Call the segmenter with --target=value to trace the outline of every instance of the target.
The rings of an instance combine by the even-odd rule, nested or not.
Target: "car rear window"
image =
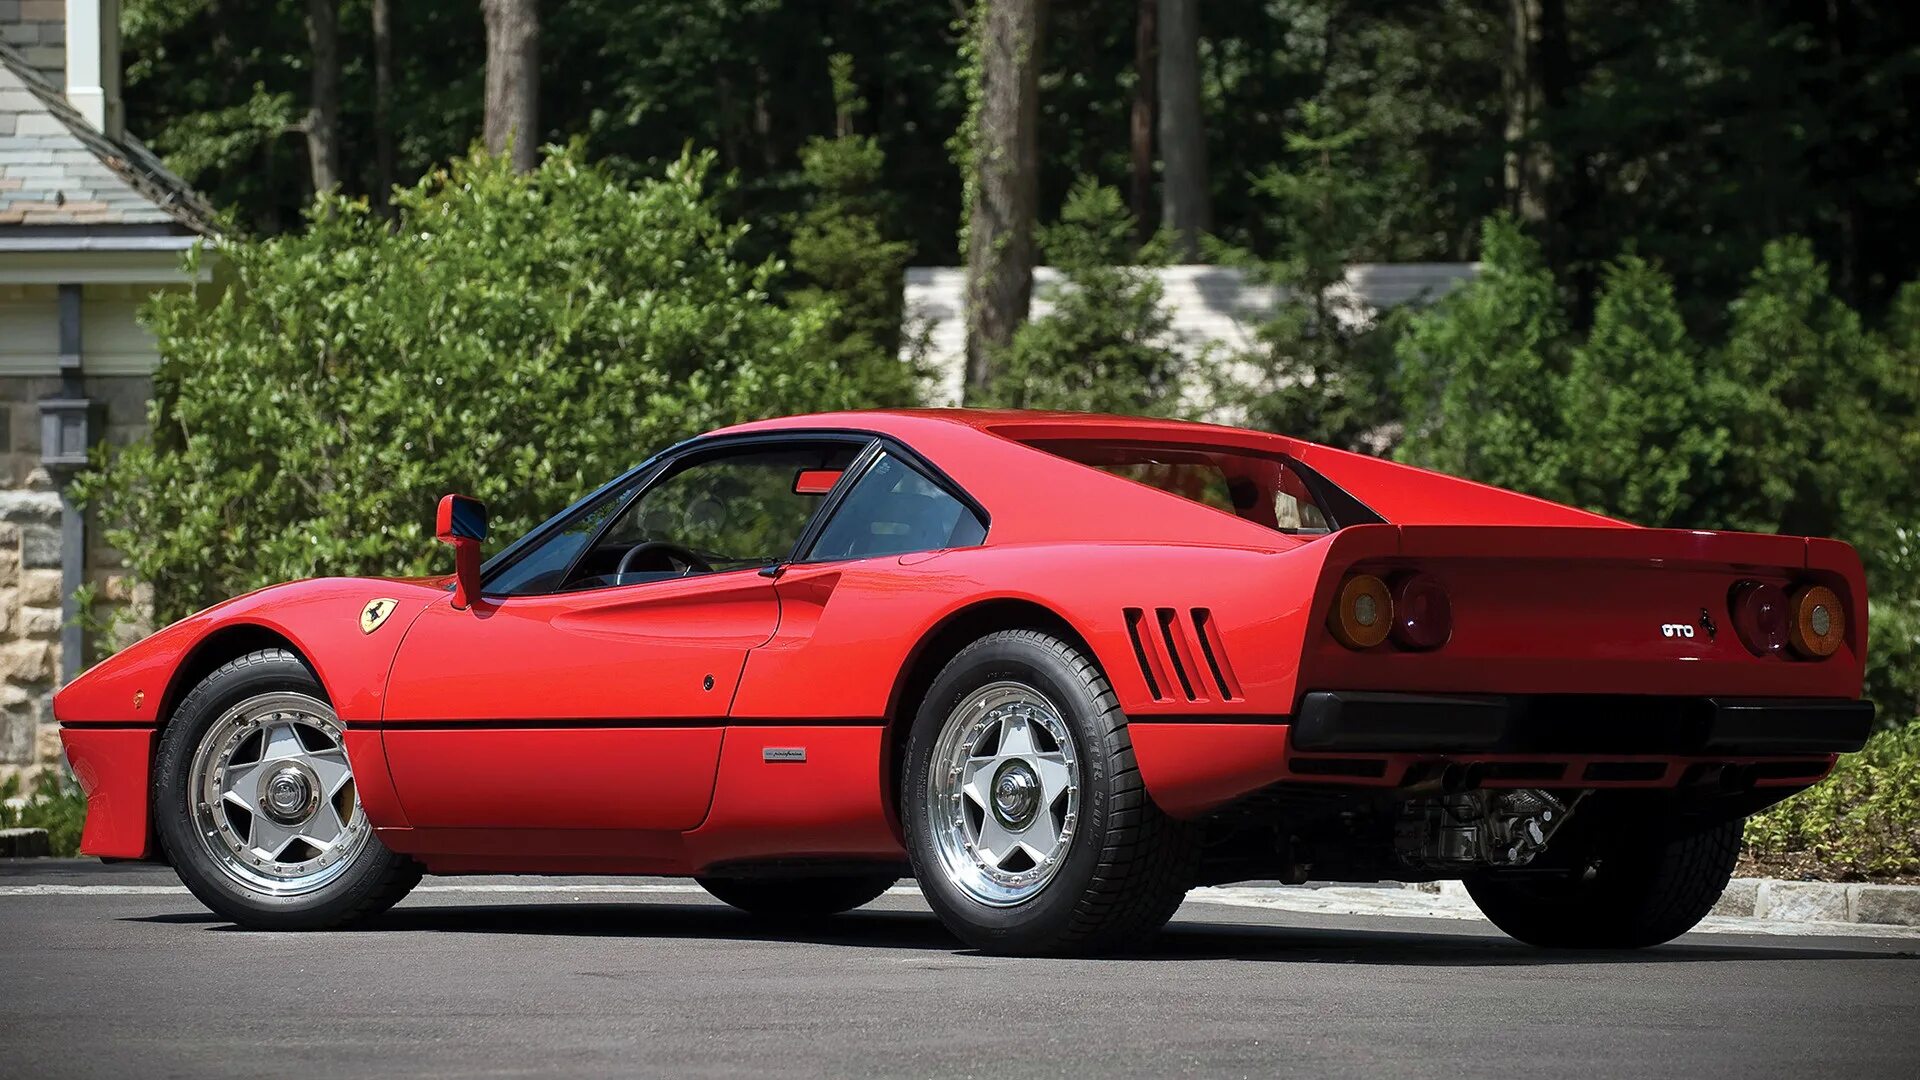
[[[1093,440],[1046,440],[1028,442],[1030,446],[1292,535],[1315,535],[1330,532],[1343,524],[1335,514],[1325,481],[1284,457],[1231,449]]]

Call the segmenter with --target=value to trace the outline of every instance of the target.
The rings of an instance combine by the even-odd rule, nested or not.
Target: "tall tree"
[[[1037,147],[1038,81],[1046,0],[982,0],[984,11],[977,13],[977,96],[970,151],[973,188],[967,221],[966,342],[966,398],[973,401],[990,389],[993,355],[1010,343],[1015,330],[1027,317],[1031,298],[1039,156]]]
[[[538,49],[540,26],[536,0],[481,0],[487,33],[487,49],[483,140],[488,150],[496,155],[510,151],[513,168],[524,173],[531,170],[536,162],[539,137],[537,114],[539,80]]]
[[[341,177],[339,129],[341,63],[339,40],[338,8],[335,0],[308,0],[306,8],[306,29],[310,47],[310,108],[304,123],[312,183],[316,195],[339,185]]]
[[[1161,0],[1158,13],[1160,138],[1163,167],[1162,225],[1177,233],[1179,255],[1189,262],[1198,258],[1200,235],[1213,230],[1207,162],[1206,133],[1201,97],[1199,49],[1198,0]]]
[[[1565,75],[1565,17],[1563,0],[1508,0],[1508,45],[1503,75],[1506,150],[1503,175],[1509,210],[1528,225],[1540,225],[1549,219],[1549,191],[1554,179],[1554,158],[1541,130],[1544,117],[1558,102],[1557,80]]]
[[[1138,230],[1143,234],[1149,232],[1153,179],[1154,124],[1156,115],[1158,48],[1157,12],[1158,0],[1138,0],[1135,42],[1135,80],[1130,121],[1130,208]]]
[[[394,137],[392,117],[393,75],[391,0],[372,0],[371,17],[374,57],[374,112],[375,178],[372,188],[376,205],[385,208],[389,206],[391,188],[396,183]]]

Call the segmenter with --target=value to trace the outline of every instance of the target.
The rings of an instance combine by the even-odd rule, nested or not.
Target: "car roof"
[[[761,420],[722,429],[713,435],[792,430],[856,430],[891,436],[927,456],[991,508],[987,490],[1041,489],[1049,480],[1076,488],[1090,483],[1083,467],[1056,457],[1037,445],[1049,441],[1103,438],[1219,447],[1282,454],[1316,471],[1392,524],[1622,525],[1626,523],[1528,495],[1284,435],[1192,421],[1085,413],[986,409],[885,409],[823,413]],[[1098,502],[1068,507],[1056,498],[1041,498],[1022,506],[1020,516],[1033,535],[1108,533],[1079,518],[1086,513],[1102,514]],[[1180,520],[1126,526],[1135,536],[1174,533],[1202,542],[1254,543],[1244,530],[1203,527],[1203,522]],[[1112,499],[1117,489],[1101,483],[1099,489]],[[1061,472],[1062,464],[1081,473]]]

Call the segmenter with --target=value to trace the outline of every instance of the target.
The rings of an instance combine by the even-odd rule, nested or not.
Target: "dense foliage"
[[[85,796],[77,781],[59,770],[49,770],[35,777],[31,793],[22,795],[20,777],[12,775],[0,783],[0,828],[37,828],[47,830],[50,853],[58,858],[78,855],[86,808]]]
[[[1629,241],[1674,276],[1690,318],[1716,319],[1771,239],[1809,236],[1849,303],[1876,315],[1920,258],[1920,217],[1912,214],[1920,148],[1911,84],[1920,13],[1913,5],[1727,0],[1545,0],[1563,30],[1544,71],[1546,103],[1524,136],[1547,147],[1554,167],[1543,239],[1554,272],[1581,290],[1582,323],[1601,270]],[[642,175],[678,158],[687,144],[715,149],[722,169],[740,173],[727,205],[770,251],[802,198],[800,149],[837,129],[833,55],[850,55],[859,95],[872,104],[857,123],[885,155],[881,186],[901,200],[899,234],[922,264],[953,265],[962,194],[947,142],[962,121],[967,99],[957,17],[973,4],[894,0],[577,0],[542,6],[540,115],[546,142],[583,137],[590,157]],[[1212,203],[1220,235],[1267,258],[1285,241],[1248,180],[1285,158],[1310,106],[1367,137],[1345,167],[1350,182],[1378,189],[1380,224],[1361,256],[1378,261],[1473,257],[1480,220],[1514,201],[1503,178],[1509,4],[1504,0],[1251,0],[1202,6],[1200,64]],[[239,15],[235,0],[124,0],[128,124],[252,229],[294,230],[311,195],[299,129],[309,77],[304,0],[259,0]],[[398,177],[378,177],[369,0],[339,0],[345,189],[370,194],[461,153],[479,135],[484,24],[473,0],[392,2],[394,71],[388,106]],[[1126,191],[1137,0],[1053,3],[1042,55],[1040,216],[1053,219],[1081,176]]]
[[[1135,222],[1113,189],[1084,181],[1072,191],[1058,222],[1041,230],[1041,252],[1065,279],[1054,288],[1040,290],[1052,310],[1022,325],[998,362],[992,403],[1006,406],[1140,414],[1169,414],[1178,411],[1186,358],[1174,338],[1159,279],[1137,262]]]
[[[1829,779],[1750,819],[1746,829],[1746,854],[1768,872],[1845,879],[1920,875],[1920,722],[1876,734],[1860,754],[1844,756]]]
[[[745,262],[734,253],[744,229],[717,213],[707,157],[682,158],[657,179],[628,185],[568,152],[519,177],[494,158],[462,159],[399,194],[397,226],[345,198],[321,201],[304,231],[223,248],[223,270],[232,280],[215,304],[184,296],[163,297],[147,312],[161,349],[152,439],[125,449],[87,484],[137,577],[152,584],[161,620],[268,582],[319,574],[420,572],[443,563],[430,542],[431,509],[439,493],[461,489],[490,503],[499,535],[512,536],[654,451],[688,435],[747,417],[871,403],[877,388],[837,362],[825,332],[837,309],[779,304],[767,295],[778,264]]]

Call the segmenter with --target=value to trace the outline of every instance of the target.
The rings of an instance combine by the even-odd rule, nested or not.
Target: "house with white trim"
[[[215,215],[205,202],[122,128],[117,0],[0,0],[0,778],[58,761],[60,750],[50,711],[51,692],[89,662],[77,606],[87,584],[109,601],[126,602],[131,591],[114,555],[69,496],[69,484],[98,441],[129,442],[144,430],[158,352],[135,312],[158,290],[195,289],[208,272],[182,269],[185,250],[212,235]]]

